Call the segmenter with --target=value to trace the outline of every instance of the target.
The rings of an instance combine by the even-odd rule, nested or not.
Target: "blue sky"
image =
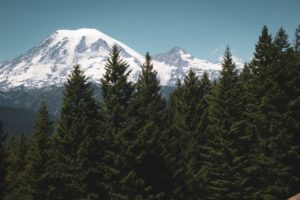
[[[295,28],[300,24],[300,0],[172,0],[0,0],[0,61],[13,58],[28,50],[57,29],[95,28],[126,44],[142,54],[148,51],[152,54],[164,52],[175,46],[181,47],[197,57],[215,61],[222,55],[225,45],[230,45],[234,55],[246,61],[252,56],[262,26],[266,24],[274,35],[281,25],[288,32],[292,43]]]

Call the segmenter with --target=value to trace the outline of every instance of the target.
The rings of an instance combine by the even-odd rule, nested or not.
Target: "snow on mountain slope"
[[[90,77],[92,81],[99,82],[101,76],[104,72],[104,66],[109,55],[110,49],[113,44],[117,44],[121,50],[121,57],[130,64],[132,71],[131,78],[135,79],[140,68],[139,67],[143,60],[143,57],[133,50],[124,44],[94,29],[80,29],[76,30],[59,30],[55,32],[49,37],[43,40],[38,46],[31,49],[26,53],[20,56],[8,63],[2,66],[0,70],[0,84],[5,87],[15,87],[23,84],[26,87],[41,87],[49,85],[60,85],[64,83],[69,72],[74,64],[80,64],[85,71],[86,75]]]
[[[170,76],[168,80],[168,85],[173,85],[176,83],[177,79],[182,79],[184,75],[185,74],[186,74],[188,70],[193,69],[196,73],[199,77],[200,76],[206,71],[211,79],[217,79],[219,75],[219,71],[221,70],[221,63],[213,63],[206,60],[195,58],[184,50],[178,47],[174,47],[169,51],[165,53],[159,54],[153,56],[153,59],[168,66],[172,68]],[[238,70],[242,69],[243,65],[243,64],[238,61],[235,61]]]
[[[0,86],[1,90],[5,90],[22,85],[29,88],[36,88],[45,87],[51,85],[63,85],[74,64],[80,64],[84,70],[86,75],[94,82],[98,82],[105,72],[105,65],[111,48],[115,43],[120,47],[121,51],[120,57],[130,64],[131,71],[130,80],[136,81],[141,70],[140,66],[144,61],[143,56],[124,44],[110,37],[95,29],[80,29],[76,30],[58,30],[42,41],[38,46],[34,47],[24,54],[10,61],[6,61],[0,64]],[[174,85],[177,79],[182,78],[189,68],[194,69],[199,75],[206,71],[209,73],[210,78],[217,78],[222,65],[219,63],[215,64],[208,61],[195,58],[180,48],[172,48],[169,52],[153,56],[153,64],[158,73],[162,85]],[[240,66],[239,62],[237,65]]]

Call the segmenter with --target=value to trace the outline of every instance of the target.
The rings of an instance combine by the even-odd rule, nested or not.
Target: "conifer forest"
[[[130,73],[129,64],[120,58],[120,50],[117,45],[113,46],[105,67],[105,75],[101,78],[100,83],[103,99],[99,101],[95,99],[92,85],[79,64],[75,65],[64,87],[60,116],[55,122],[51,119],[45,102],[41,101],[33,132],[29,134],[17,134],[11,137],[4,134],[5,126],[0,125],[0,200],[207,200],[281,200],[286,199],[300,192],[300,25],[296,30],[291,43],[285,30],[281,27],[273,36],[264,25],[257,41],[252,60],[245,64],[242,71],[238,71],[232,57],[231,48],[227,47],[223,55],[222,68],[218,80],[210,80],[206,72],[199,78],[192,69],[177,84],[168,99],[162,98],[160,81],[154,68],[149,53],[145,54],[145,62],[141,67],[142,71],[136,83],[127,80]]]

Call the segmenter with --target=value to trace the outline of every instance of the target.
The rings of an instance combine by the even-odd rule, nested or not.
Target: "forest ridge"
[[[161,96],[161,85],[148,53],[145,56],[145,63],[141,66],[142,70],[136,83],[127,80],[130,72],[128,63],[120,58],[120,50],[117,44],[113,46],[105,67],[105,73],[101,81],[103,100],[98,103],[94,98],[94,92],[88,79],[79,65],[75,65],[65,85],[60,117],[55,127],[50,119],[45,102],[41,102],[33,133],[29,136],[20,134],[12,137],[8,142],[3,130],[6,127],[0,126],[0,199],[11,200],[89,200],[95,199],[124,200],[219,200],[262,199],[267,200],[286,199],[300,191],[300,26],[296,29],[294,45],[289,44],[287,35],[284,29],[280,28],[273,38],[265,25],[257,42],[253,59],[245,65],[242,72],[238,74],[229,46],[225,50],[219,80],[210,81],[206,72],[199,78],[192,69],[187,73],[182,81],[178,81],[175,89],[171,94],[168,102]]]

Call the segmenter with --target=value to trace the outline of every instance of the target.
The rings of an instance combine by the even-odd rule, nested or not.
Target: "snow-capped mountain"
[[[49,85],[62,85],[66,80],[66,78],[74,64],[80,64],[85,71],[86,75],[90,77],[94,81],[99,81],[101,76],[104,72],[104,66],[111,48],[113,44],[117,44],[121,50],[121,57],[129,63],[132,68],[132,78],[137,75],[138,67],[143,59],[139,54],[124,44],[94,29],[80,29],[76,30],[58,30],[42,41],[38,46],[34,47],[24,54],[16,58],[10,62],[3,65],[0,70],[0,81],[1,85],[8,88],[23,85],[26,87],[41,87]]]
[[[184,50],[178,47],[174,47],[169,51],[165,53],[159,54],[153,56],[153,59],[168,66],[172,68],[171,73],[169,77],[168,83],[169,85],[173,85],[176,83],[177,79],[182,79],[189,69],[193,69],[196,73],[197,75],[201,75],[206,71],[209,75],[210,78],[213,79],[217,78],[220,70],[221,69],[221,65],[219,63],[215,64],[208,61],[195,58]]]
[[[74,64],[80,64],[84,70],[86,75],[94,82],[98,82],[105,72],[104,66],[109,55],[110,49],[113,44],[117,44],[121,50],[121,58],[125,60],[130,65],[131,71],[130,79],[133,81],[137,80],[138,75],[141,70],[140,66],[144,61],[143,56],[124,44],[95,29],[80,29],[76,30],[58,30],[42,41],[38,46],[34,47],[24,54],[10,61],[6,61],[0,64],[0,86],[1,90],[7,90],[22,85],[29,88],[38,88],[52,85],[61,86],[65,81]],[[193,68],[199,76],[206,70],[211,78],[216,78],[221,67],[220,63],[212,63],[206,60],[198,59],[194,57],[182,49],[176,47],[165,53],[153,56],[153,62],[154,66],[157,71],[162,84],[172,86],[176,82],[177,78],[182,78],[189,68]],[[242,63],[237,63],[237,66],[242,66]]]

